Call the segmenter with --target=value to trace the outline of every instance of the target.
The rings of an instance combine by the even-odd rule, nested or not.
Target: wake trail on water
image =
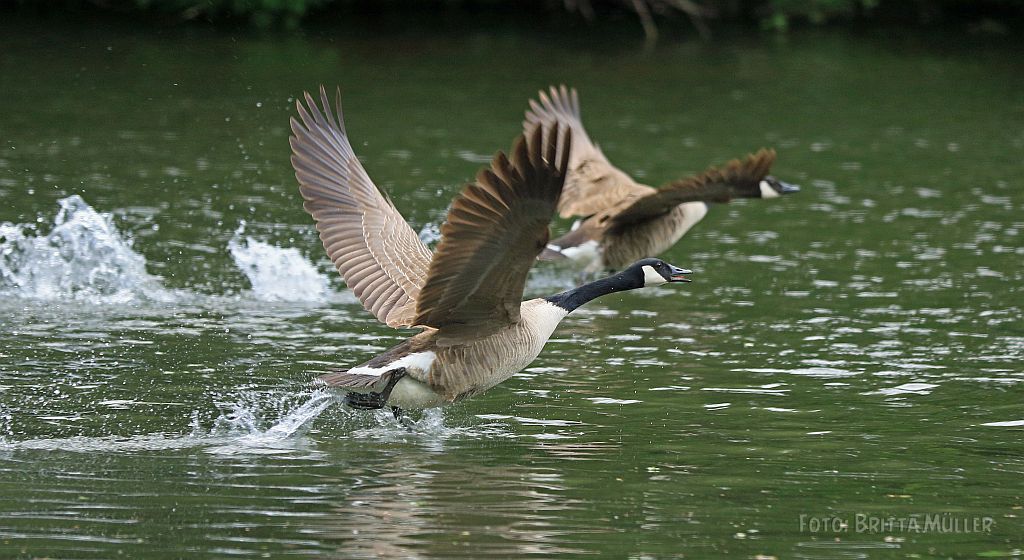
[[[251,286],[223,294],[204,294],[190,288],[168,288],[161,277],[147,272],[147,259],[135,249],[131,235],[118,229],[112,214],[97,211],[80,196],[74,195],[58,200],[56,214],[25,223],[0,222],[0,304],[34,301],[47,304],[71,302],[99,310],[149,303],[172,306],[222,306],[236,301],[275,302],[283,306],[298,302],[335,301],[342,293],[349,303],[356,302],[350,291],[334,291],[327,277],[295,248],[278,247],[246,234],[244,221],[227,242],[225,249]],[[307,386],[293,391],[237,391],[216,404],[215,412],[194,411],[192,431],[188,433],[166,432],[39,438],[18,441],[10,412],[0,409],[0,451],[18,449],[89,452],[136,452],[201,447],[214,454],[293,452],[310,425],[339,401],[337,391]],[[435,442],[463,434],[463,430],[445,427],[441,410],[420,412],[413,431],[394,419],[390,411],[356,412],[349,410],[329,417],[343,429],[342,437],[395,441],[413,437]],[[558,278],[539,272],[530,281],[548,292],[561,291]],[[427,224],[421,233],[426,243],[435,243],[440,235],[435,224]],[[199,417],[214,418],[205,428],[200,425]],[[53,320],[63,321],[64,314],[58,312]]]
[[[193,412],[191,430],[187,433],[156,432],[143,434],[36,438],[19,441],[13,433],[0,434],[0,453],[29,450],[54,452],[126,454],[145,452],[198,449],[213,455],[228,456],[250,456],[315,453],[315,448],[306,434],[315,420],[340,402],[340,393],[324,388],[316,388],[298,393],[268,393],[243,395],[236,402],[222,405],[224,409],[208,428],[199,419],[199,411]],[[373,413],[341,409],[342,413],[331,417],[333,427],[342,429],[331,439],[366,439],[387,442],[403,442],[416,441],[430,445],[442,444],[446,439],[462,436],[475,438],[484,435],[508,435],[487,426],[454,428],[445,426],[443,410],[437,409],[425,410],[411,427],[397,421],[389,410],[383,410]],[[280,416],[271,422],[263,418],[279,412]]]

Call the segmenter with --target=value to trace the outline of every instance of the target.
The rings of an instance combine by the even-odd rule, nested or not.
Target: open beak
[[[670,265],[671,270],[669,282],[692,282],[686,275],[692,274],[692,270],[684,269]]]
[[[800,191],[799,185],[792,184],[781,181],[778,181],[780,194],[790,194],[795,193]]]

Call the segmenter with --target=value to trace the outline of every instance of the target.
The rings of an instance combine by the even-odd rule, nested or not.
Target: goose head
[[[798,185],[787,183],[776,178],[774,176],[768,175],[761,180],[758,185],[758,193],[753,197],[768,198],[775,198],[782,195],[795,193],[801,191]]]
[[[656,258],[645,258],[635,263],[623,271],[625,275],[639,282],[639,287],[655,286],[667,283],[686,282],[692,281],[686,275],[691,274],[692,271],[675,266]]]
[[[634,263],[617,274],[591,282],[570,290],[543,299],[569,312],[598,297],[612,293],[677,282],[690,282],[686,275],[691,274],[690,270],[683,269],[656,258],[645,258]]]
[[[761,149],[741,159],[734,159],[718,168],[711,168],[694,179],[719,195],[718,201],[727,202],[733,198],[774,198],[799,191],[800,187],[782,181],[770,174],[770,170],[776,159],[775,149]]]

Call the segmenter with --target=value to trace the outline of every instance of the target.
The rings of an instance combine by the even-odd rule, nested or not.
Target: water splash
[[[211,432],[206,437],[202,434],[197,421],[193,427],[193,437],[200,438],[207,437],[225,441],[221,444],[212,446],[207,450],[211,453],[225,455],[244,453],[270,454],[284,452],[294,448],[297,440],[294,436],[301,433],[308,425],[335,402],[336,393],[323,389],[316,389],[307,395],[299,395],[307,399],[302,404],[287,412],[267,429],[262,429],[261,410],[263,406],[248,399],[244,399],[231,405],[231,411],[218,417]],[[275,400],[279,406],[287,406],[288,398]]]
[[[7,437],[13,435],[12,422],[13,424],[13,417],[10,411],[3,407],[0,407],[0,446],[6,443]]]
[[[133,250],[131,239],[117,230],[110,214],[97,212],[77,194],[58,201],[60,208],[53,220],[53,228],[44,233],[36,224],[16,224],[7,222],[0,224],[0,295],[43,300],[73,300],[100,303],[122,303],[140,298],[161,301],[173,300],[176,295],[162,286],[159,278],[146,272],[146,259]]]
[[[311,391],[286,395],[276,394],[243,394],[234,402],[221,404],[230,410],[222,414],[215,420],[211,435],[243,436],[270,439],[281,439],[290,437],[314,419],[334,402],[336,394],[332,391],[320,387]],[[282,413],[279,419],[267,429],[260,428],[265,423],[262,418],[263,412],[270,409],[276,409]],[[292,407],[296,399],[303,400],[302,404]],[[200,429],[196,423],[193,427],[194,434]]]
[[[263,301],[281,301],[288,302],[311,301],[325,301],[331,293],[328,279],[295,248],[286,248],[276,247],[248,236],[242,238],[245,225],[244,221],[228,244],[229,251],[236,265],[244,273],[251,283],[253,297]]]
[[[421,229],[418,234],[419,237],[422,242],[429,247],[435,246],[441,239],[440,225],[437,223],[430,222],[432,223],[426,223]]]

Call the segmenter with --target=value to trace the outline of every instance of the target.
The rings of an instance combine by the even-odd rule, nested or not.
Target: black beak
[[[778,185],[778,189],[779,193],[783,195],[795,193],[800,191],[800,187],[797,185],[788,183],[781,181],[777,181]]]
[[[669,282],[691,282],[691,280],[685,276],[692,273],[691,270],[680,268],[669,264],[670,268],[670,275]]]

